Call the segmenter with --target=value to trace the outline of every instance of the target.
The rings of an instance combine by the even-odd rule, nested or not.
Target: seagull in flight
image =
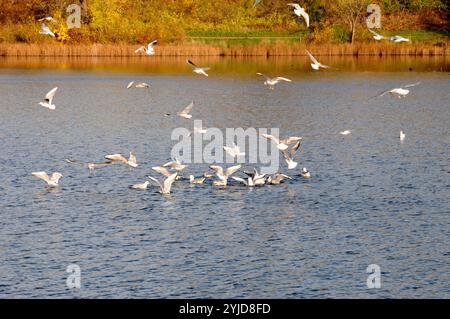
[[[236,158],[238,157],[245,156],[245,152],[241,152],[240,147],[233,143],[233,146],[223,146],[223,148],[227,154],[233,158],[236,157]]]
[[[319,70],[319,68],[330,69],[334,69],[333,67],[325,65],[317,61],[317,60],[307,49],[306,51],[307,53],[312,63],[311,62],[311,67],[315,70]]]
[[[175,172],[165,179],[162,183],[155,178],[151,176],[148,176],[150,180],[154,182],[160,189],[160,193],[163,194],[170,194],[172,185],[176,178],[178,173],[176,172]]]
[[[396,43],[403,42],[409,42],[410,40],[410,39],[400,36],[396,35],[396,36],[387,37],[380,34],[370,29],[368,30],[374,35],[373,38],[378,41],[383,40],[388,40]]]
[[[183,164],[177,159],[176,159],[164,164],[163,167],[169,167],[169,168],[174,170],[178,172],[179,173],[185,169],[188,166]]]
[[[183,110],[176,113],[177,116],[187,119],[191,119],[192,117],[192,115],[190,113],[192,110],[194,106],[194,101],[191,101],[191,103],[183,109]],[[166,113],[165,116],[170,116],[173,114],[169,113]]]
[[[374,35],[373,38],[378,41],[382,40],[383,39],[389,39],[389,37],[384,36],[370,29],[368,30]]]
[[[113,162],[121,162],[131,167],[135,168],[138,166],[136,157],[134,153],[132,152],[131,151],[128,159],[124,157],[124,156],[120,154],[116,154],[106,155],[105,158]]]
[[[406,135],[401,129],[400,131],[400,135],[399,135],[401,143],[402,142],[405,140],[406,136]]]
[[[45,95],[45,99],[44,102],[39,102],[39,106],[40,105],[47,108],[51,110],[55,110],[55,108],[56,108],[54,104],[52,104],[54,96],[58,88],[59,87],[56,87],[52,89]]]
[[[44,35],[48,35],[52,37],[55,37],[55,35],[45,23],[43,23],[41,27],[41,31],[40,29],[39,33]]]
[[[186,60],[186,62],[192,66],[193,70],[194,73],[206,76],[207,77],[208,77],[208,73],[207,75],[206,71],[211,69],[208,67],[199,67],[190,60]]]
[[[291,149],[289,152],[288,149],[283,150],[282,153],[283,157],[284,157],[286,162],[288,165],[288,169],[294,169],[297,165],[298,163],[293,160],[294,157],[301,145],[301,141],[299,139]]]
[[[286,150],[288,147],[288,145],[295,143],[302,140],[304,138],[300,137],[289,137],[285,139],[280,139],[272,135],[266,134],[262,134],[263,137],[276,143],[277,144],[277,148],[282,151]]]
[[[39,172],[33,172],[32,175],[40,179],[41,179],[47,183],[47,186],[52,187],[57,187],[59,182],[60,178],[63,177],[61,173],[56,172],[51,175],[51,177],[49,177],[47,173],[43,171]]]
[[[151,42],[146,46],[148,47],[142,46],[135,50],[135,53],[145,53],[145,54],[150,56],[155,54],[154,46],[156,45],[158,41],[156,40],[155,40]]]
[[[287,5],[292,7],[294,8],[294,12],[297,16],[302,17],[304,18],[308,28],[309,26],[309,15],[305,12],[304,8],[303,8],[297,3],[288,3]]]
[[[291,82],[291,80],[283,77],[280,77],[270,78],[263,74],[258,72],[257,75],[262,76],[266,79],[265,80],[264,85],[269,87],[269,89],[273,90],[275,85],[281,81],[290,82]]]
[[[94,163],[90,162],[86,163],[80,161],[68,159],[65,161],[71,164],[76,164],[81,165],[89,169],[90,172],[93,172],[96,168],[100,168],[112,165],[114,163],[111,161],[109,161],[101,163]]]
[[[375,96],[376,97],[384,96],[384,95],[388,93],[392,96],[396,96],[399,98],[406,97],[410,92],[410,90],[408,88],[416,86],[420,84],[422,82],[415,82],[417,83],[410,84],[397,88],[389,89],[382,92]]]
[[[210,168],[213,169],[216,175],[219,179],[218,181],[214,181],[213,184],[215,186],[226,186],[228,180],[230,176],[238,171],[241,167],[241,165],[238,165],[230,167],[224,170],[221,166],[215,165],[211,165]]]
[[[134,81],[132,81],[127,85],[127,89],[129,89],[134,86],[134,87],[139,88],[149,88],[150,86],[150,85],[144,82],[138,83],[136,85]]]

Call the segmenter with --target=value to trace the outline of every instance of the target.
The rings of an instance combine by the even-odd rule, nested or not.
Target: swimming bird
[[[41,31],[40,29],[39,33],[44,35],[48,35],[52,37],[55,37],[55,35],[45,23],[43,23],[41,27]]]
[[[291,148],[290,152],[288,152],[288,149],[282,151],[282,154],[285,159],[285,160],[288,165],[288,169],[294,169],[297,165],[298,163],[293,160],[294,157],[296,153],[301,145],[301,141],[297,141],[295,145]]]
[[[263,74],[258,72],[257,75],[263,76],[266,80],[265,79],[264,85],[269,87],[269,89],[273,90],[275,85],[281,81],[290,82],[291,82],[291,80],[283,77],[280,77],[270,78]]]
[[[135,84],[135,81],[131,81],[127,86],[127,89],[130,89],[134,84],[134,87],[139,88],[149,88],[150,86],[150,85],[144,82],[139,83]]]
[[[307,49],[306,51],[307,53],[312,63],[311,62],[311,67],[315,70],[319,70],[319,68],[332,69],[330,68],[335,69],[333,67],[325,65],[319,62],[318,61]]]
[[[158,41],[156,40],[155,40],[151,42],[146,46],[148,47],[142,46],[134,51],[136,52],[134,53],[145,53],[145,54],[150,56],[155,54],[154,46],[156,45]]]
[[[257,170],[255,167],[253,172],[245,171],[243,172],[251,179],[251,183],[255,186],[257,186],[264,185],[266,181],[266,174],[260,174]],[[250,182],[249,180],[248,182]]]
[[[203,184],[205,180],[212,177],[214,175],[209,174],[205,172],[202,176],[203,177],[196,178],[192,175],[189,175],[189,178],[190,184],[197,185]]]
[[[193,70],[194,73],[206,76],[207,77],[208,77],[208,73],[207,75],[206,71],[211,69],[208,67],[199,67],[196,65],[190,60],[186,60],[186,62],[192,66]]]
[[[388,93],[392,96],[396,95],[399,98],[405,97],[411,92],[407,88],[413,87],[418,85],[422,82],[415,82],[417,83],[410,84],[397,88],[389,89],[382,92],[375,96],[375,97],[379,97],[384,95]]]
[[[287,5],[292,7],[294,8],[294,12],[297,16],[302,17],[304,18],[308,28],[309,26],[309,15],[305,12],[304,8],[303,8],[297,3],[288,3]]]
[[[238,158],[237,157],[245,156],[245,152],[241,152],[240,147],[233,143],[233,146],[223,146],[223,148],[228,155],[234,158],[234,157]]]
[[[214,181],[213,184],[215,186],[226,186],[228,180],[230,176],[238,171],[241,167],[241,165],[238,165],[230,167],[225,170],[220,166],[216,165],[211,165],[210,168],[213,169],[216,175],[219,179],[218,181]]]
[[[310,178],[311,176],[311,174],[309,170],[307,170],[304,166],[300,174],[300,175],[305,178]]]
[[[300,137],[296,137],[296,136],[285,138],[287,139],[280,139],[272,135],[266,134],[262,134],[263,137],[276,143],[279,150],[286,150],[288,147],[288,145],[295,143],[302,140],[304,138]]]
[[[292,178],[284,174],[280,173],[276,173],[268,177],[267,182],[272,185],[277,185],[281,183],[285,180],[288,179],[292,179]]]
[[[172,185],[176,178],[178,173],[176,172],[172,174],[163,181],[163,183],[160,182],[155,178],[151,176],[149,176],[149,179],[156,183],[156,184],[160,189],[160,193],[165,194],[170,194]]]
[[[129,187],[132,189],[145,190],[148,188],[149,182],[150,181],[146,181],[143,183],[135,184]]]
[[[343,131],[342,131],[338,134],[345,135],[343,136],[351,134],[351,131],[349,130],[345,130]]]
[[[81,165],[89,169],[90,172],[93,172],[96,168],[100,168],[112,165],[114,163],[111,161],[109,161],[101,163],[95,163],[89,162],[85,163],[80,161],[68,159],[65,161],[71,164],[76,164]]]
[[[401,129],[400,132],[400,136],[399,134],[400,140],[402,143],[405,139],[406,135]]]
[[[124,157],[124,156],[120,154],[116,154],[106,155],[105,158],[111,161],[116,162],[121,162],[129,166],[134,168],[138,167],[137,160],[135,154],[132,152],[131,151],[128,159]]]
[[[43,171],[39,172],[33,172],[32,175],[46,182],[49,187],[57,187],[59,183],[60,178],[64,177],[62,175],[61,173],[55,172],[49,177],[47,173]]]
[[[54,104],[52,104],[53,99],[58,87],[56,87],[52,89],[45,95],[45,99],[44,102],[39,102],[40,105],[47,108],[51,110],[55,110],[55,108],[56,108]]]

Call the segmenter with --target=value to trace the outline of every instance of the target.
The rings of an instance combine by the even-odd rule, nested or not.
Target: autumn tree
[[[337,12],[337,15],[341,16],[345,20],[349,27],[351,34],[351,42],[353,44],[357,25],[361,17],[366,11],[367,7],[370,3],[370,0],[336,0],[335,4]]]

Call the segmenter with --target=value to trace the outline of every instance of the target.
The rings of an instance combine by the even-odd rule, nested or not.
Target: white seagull
[[[388,93],[392,96],[396,95],[398,98],[405,97],[410,93],[410,90],[406,89],[408,88],[416,86],[420,84],[422,82],[415,82],[417,83],[410,84],[397,88],[389,89],[382,92],[375,96],[376,97],[382,96]]]
[[[150,85],[144,82],[138,83],[136,85],[134,81],[132,81],[127,85],[127,89],[130,89],[134,84],[134,87],[139,88],[149,88],[150,86]]]
[[[335,69],[333,67],[325,65],[317,61],[317,60],[307,49],[306,51],[307,53],[312,63],[311,62],[311,67],[315,70],[319,70],[319,68],[331,69]]]
[[[395,35],[397,36],[393,36],[389,38],[389,40],[396,43],[403,42],[408,42],[411,40],[409,39],[401,36]]]
[[[370,29],[368,30],[374,35],[373,38],[378,41],[382,40],[383,39],[389,39],[389,37],[384,36]]]
[[[55,110],[55,108],[56,108],[54,104],[52,104],[53,99],[58,87],[56,87],[52,89],[45,95],[45,99],[44,102],[39,102],[40,105],[47,108],[51,110]]]
[[[292,178],[284,174],[280,173],[276,173],[268,177],[267,181],[269,184],[276,185],[280,184],[282,182],[287,179],[292,179]]]
[[[293,159],[301,144],[301,141],[297,141],[295,145],[292,147],[290,151],[288,151],[288,149],[282,151],[282,155],[284,156],[285,160],[288,165],[288,169],[294,169],[297,165],[298,163],[293,160]]]
[[[210,168],[213,169],[216,175],[219,179],[218,181],[214,181],[213,184],[215,186],[226,186],[229,177],[236,172],[241,168],[241,165],[238,165],[230,167],[225,170],[220,166],[216,165],[211,165]]]
[[[281,81],[290,82],[291,82],[291,80],[287,78],[281,77],[270,78],[263,74],[258,72],[257,75],[263,76],[266,80],[265,79],[264,85],[269,87],[269,88],[273,90],[275,85]]]
[[[47,173],[43,171],[41,172],[33,172],[32,175],[46,182],[49,187],[57,187],[59,182],[60,178],[63,177],[61,173],[56,172],[51,175],[51,177],[49,177]]]
[[[55,35],[45,23],[43,23],[41,27],[41,30],[39,32],[40,34],[47,35],[54,37],[55,37]]]
[[[143,183],[135,184],[129,187],[132,189],[145,190],[148,188],[149,182],[150,181],[146,181]]]
[[[259,174],[256,168],[254,168],[254,172],[250,172],[244,171],[244,173],[248,176],[247,179],[245,179],[237,177],[232,177],[234,180],[239,181],[243,183],[247,186],[251,187],[263,185],[265,184],[265,174]]]
[[[305,178],[309,178],[311,177],[311,173],[304,167],[303,168],[300,174],[301,174],[301,176]]]
[[[349,130],[345,130],[343,131],[342,131],[338,134],[345,135],[343,136],[351,134],[351,131]]]
[[[155,54],[154,46],[156,45],[158,41],[156,40],[155,40],[153,41],[146,46],[148,47],[142,46],[134,51],[136,52],[134,53],[145,53],[145,54],[150,56]]]
[[[124,157],[124,156],[120,154],[116,154],[106,155],[105,158],[111,161],[116,162],[121,162],[131,167],[135,168],[138,166],[136,157],[134,153],[132,152],[131,151],[128,159]]]
[[[403,42],[408,42],[411,40],[409,39],[401,36],[395,35],[397,36],[393,36],[387,37],[382,35],[374,31],[369,29],[370,32],[374,35],[373,38],[378,41],[383,40],[388,40],[396,43]]]
[[[209,70],[211,69],[209,67],[205,67],[203,68],[196,65],[190,60],[186,60],[186,62],[192,66],[193,70],[194,73],[206,76],[207,77],[208,77],[208,73],[207,75],[206,71]]]
[[[406,135],[401,129],[400,132],[400,136],[399,134],[400,140],[402,143],[405,139]]]
[[[302,140],[304,138],[300,137],[289,137],[285,139],[280,139],[272,135],[266,134],[262,134],[263,137],[276,143],[277,144],[277,148],[282,151],[287,149],[288,147],[288,145],[295,143]]]
[[[212,177],[213,175],[210,174],[205,172],[202,176],[202,177],[197,178],[196,179],[194,175],[189,175],[189,178],[190,184],[194,185],[198,185],[203,184],[205,180]]]
[[[160,193],[165,194],[170,194],[172,185],[176,178],[178,173],[176,173],[176,172],[172,174],[163,181],[163,183],[160,182],[155,178],[151,176],[149,176],[149,179],[156,183],[156,184],[160,189]]]
[[[245,152],[241,152],[240,148],[235,144],[233,142],[233,146],[224,146],[223,148],[228,155],[234,158],[234,157],[238,157],[245,156]]]
[[[297,3],[288,3],[287,5],[292,7],[294,8],[294,12],[297,16],[302,17],[304,18],[308,28],[309,26],[309,15],[305,12],[304,8],[303,8]]]
[[[179,173],[185,169],[188,166],[183,164],[177,159],[174,160],[164,164],[163,167],[169,167],[169,168],[174,170],[178,172]]]

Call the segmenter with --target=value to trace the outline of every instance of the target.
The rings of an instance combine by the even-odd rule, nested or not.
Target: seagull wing
[[[152,171],[153,170],[165,176],[165,177],[169,177],[171,174],[165,167],[161,167],[160,166],[156,167],[152,167]]]
[[[415,82],[417,83],[409,84],[402,87],[404,88],[413,87],[418,85],[422,82]]]
[[[262,134],[262,136],[269,140],[271,140],[275,142],[277,144],[281,143],[280,142],[280,140],[274,136],[272,135],[266,134]]]
[[[309,15],[303,10],[301,10],[300,13],[303,18],[304,18],[308,28],[309,26]]]
[[[263,74],[258,72],[257,75],[262,76],[267,80],[269,80],[271,79],[267,76]]]
[[[105,158],[112,161],[120,161],[126,163],[129,161],[122,155],[120,154],[112,154],[110,155],[106,155]]]
[[[295,3],[289,3],[286,5],[293,7],[295,9],[301,10],[301,8],[299,4]]]
[[[291,80],[283,77],[277,77],[272,80],[279,81],[292,82]]]
[[[160,187],[161,191],[163,188],[163,187],[161,183],[155,178],[151,176],[148,176],[149,179],[155,183],[153,184],[155,184]]]
[[[50,180],[57,184],[62,176],[63,175],[57,172],[54,172],[50,178]]]
[[[230,176],[236,172],[240,169],[242,165],[235,165],[237,166],[233,166],[226,169],[226,175],[227,177]]]
[[[280,142],[285,144],[288,145],[295,143],[303,139],[301,138],[303,137],[299,137],[293,136],[294,137],[289,137],[283,140],[280,140]]]
[[[245,183],[243,184],[248,185],[248,181],[245,180],[245,179],[238,177],[232,177],[232,179],[233,179],[240,182]]]
[[[312,54],[306,49],[305,49],[311,61],[315,64],[320,64]]]
[[[170,193],[170,192],[172,185],[176,178],[178,173],[173,173],[175,174],[171,174],[163,183],[163,192],[166,193]]]
[[[127,85],[127,89],[131,88],[133,86],[134,82],[135,81],[133,81],[129,82],[129,84]]]
[[[154,45],[156,45],[158,41],[156,40],[152,41],[152,42],[148,44],[148,48],[153,48]]]
[[[55,94],[58,88],[59,87],[55,87],[46,94],[45,99],[49,104],[52,104],[52,101]]]
[[[381,38],[385,38],[385,37],[378,33],[370,29],[369,28],[369,32],[370,32],[376,36],[380,37]]]
[[[137,53],[142,53],[146,52],[146,48],[143,46],[141,46],[141,47],[135,50],[134,52]]]
[[[194,101],[190,101],[192,102],[187,106],[180,112],[176,113],[179,114],[189,114],[192,110],[194,106]]]
[[[137,160],[136,155],[132,152],[130,152],[129,161],[136,164],[137,162]]]
[[[42,172],[44,171],[40,172],[33,172],[32,175],[38,178],[43,180],[48,183],[50,182],[50,179],[46,172]]]
[[[197,68],[199,67],[190,60],[186,60],[186,62],[195,68]]]
[[[301,141],[298,141],[292,148],[290,152],[290,157],[293,158],[297,152],[301,145]]]
[[[215,173],[219,179],[225,179],[225,177],[224,172],[222,167],[217,165],[211,165],[210,168],[214,170]]]

